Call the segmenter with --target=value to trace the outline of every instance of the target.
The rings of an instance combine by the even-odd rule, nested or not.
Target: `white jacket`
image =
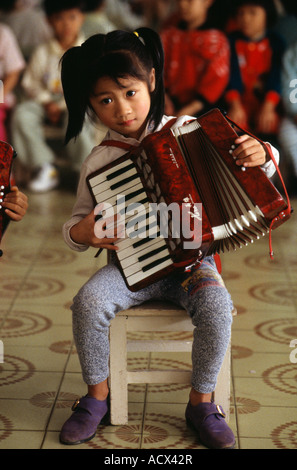
[[[28,98],[33,99],[40,104],[43,104],[54,101],[58,103],[62,109],[66,109],[66,105],[64,100],[61,79],[61,75],[60,60],[65,51],[61,46],[57,40],[54,38],[37,47],[33,53],[30,60],[23,77],[21,84]],[[73,46],[79,46],[84,40],[84,36],[80,35]]]

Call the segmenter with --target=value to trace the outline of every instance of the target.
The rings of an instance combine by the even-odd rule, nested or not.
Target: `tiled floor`
[[[70,413],[70,407],[76,397],[85,393],[76,352],[72,344],[71,317],[69,308],[73,294],[98,266],[93,250],[80,254],[70,251],[61,238],[61,224],[68,218],[74,199],[72,192],[55,191],[48,194],[30,196],[30,209],[24,221],[10,225],[2,244],[4,255],[0,262],[0,338],[4,347],[4,363],[0,364],[0,449],[43,449],[70,448],[60,444],[58,438],[60,428]],[[296,282],[297,272],[296,233],[297,225],[296,216],[273,233],[275,261],[271,263],[268,253],[268,237],[249,247],[223,256],[224,279],[233,297],[238,313],[234,320],[232,346],[232,407],[230,424],[237,437],[237,448],[244,449],[292,449],[297,447],[297,364],[289,360],[297,357],[289,343],[297,337],[297,299]],[[94,440],[77,447],[89,449],[107,448],[116,449],[203,449],[184,422],[184,411],[188,396],[188,389],[182,386],[156,386],[134,385],[129,390],[129,424],[125,426],[112,426],[100,427]],[[157,356],[160,363],[190,362],[189,354],[182,353],[171,359],[165,354]],[[155,354],[150,358],[135,353],[129,357],[130,364],[138,366],[157,359]]]

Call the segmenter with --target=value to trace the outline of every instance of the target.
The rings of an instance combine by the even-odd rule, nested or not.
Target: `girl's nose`
[[[122,119],[129,115],[131,112],[131,108],[128,102],[124,100],[123,101],[119,101],[117,108],[117,116]]]

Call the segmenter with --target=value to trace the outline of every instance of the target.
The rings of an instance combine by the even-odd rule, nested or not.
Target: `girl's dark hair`
[[[69,10],[77,8],[82,11],[84,10],[84,1],[82,0],[44,0],[43,3],[43,8],[45,12],[48,17],[54,14],[59,13],[66,10]]]
[[[9,12],[13,11],[14,8],[17,1],[18,0],[1,0],[0,11],[7,12]]]
[[[151,94],[151,104],[148,116],[148,120],[153,126],[154,131],[159,124],[164,112],[164,88],[163,75],[164,57],[162,44],[159,35],[151,29],[142,27],[136,30],[137,34],[119,30],[113,31],[105,35],[101,34],[95,35],[86,40],[81,46],[69,49],[63,56],[61,60],[62,64],[61,74],[65,100],[68,110],[68,125],[65,140],[66,145],[73,138],[77,137],[82,129],[86,112],[92,112],[89,100],[98,79],[106,76],[111,78],[118,83],[118,79],[130,76],[145,82],[149,85],[150,70],[155,69],[156,84],[155,89]]]
[[[85,7],[84,8],[85,12],[91,12],[95,10],[100,8],[105,2],[105,0],[85,0],[84,3]]]
[[[274,0],[234,0],[234,5],[233,6],[236,14],[241,5],[242,6],[249,5],[253,5],[262,7],[266,11],[267,21],[267,27],[270,28],[274,25],[277,20],[278,16],[278,14],[277,9],[275,5]]]

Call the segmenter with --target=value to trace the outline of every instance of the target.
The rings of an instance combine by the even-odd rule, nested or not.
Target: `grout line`
[[[72,350],[74,346],[74,343],[72,339],[72,344],[70,348],[69,349],[67,360],[66,360],[64,368],[58,389],[51,410],[44,430],[44,434],[40,447],[40,449],[42,449],[48,432],[48,428],[55,409],[62,385],[64,379],[66,374],[66,370],[71,357]]]
[[[231,376],[233,395],[233,402],[235,418],[236,428],[236,434],[237,446],[235,446],[239,449],[241,448],[240,445],[239,427],[238,418],[238,414],[236,400],[235,382],[234,378],[233,367],[232,347],[232,345],[231,344],[231,365],[230,363],[231,369]]]

